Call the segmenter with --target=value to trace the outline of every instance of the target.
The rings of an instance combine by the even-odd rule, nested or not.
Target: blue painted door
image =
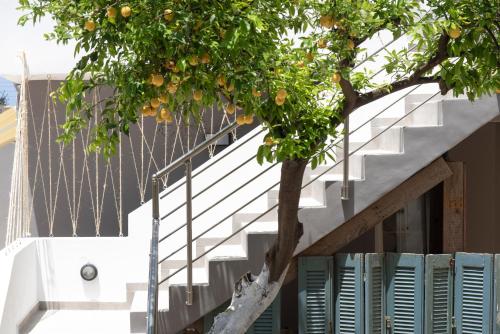
[[[363,271],[363,254],[337,254],[335,257],[335,322],[335,334],[350,334],[363,333],[364,327],[364,306]]]
[[[494,294],[495,298],[494,309],[494,324],[495,334],[500,334],[500,254],[495,255],[495,290]]]
[[[299,296],[298,300],[299,330],[299,334],[318,334],[333,333],[333,310],[332,303],[333,281],[333,257],[300,257],[298,263],[298,282]]]
[[[386,256],[386,299],[387,315],[386,328],[388,333],[395,334],[422,334],[424,321],[423,313],[424,277],[424,256],[415,254],[400,254],[388,253]]]
[[[272,334],[280,332],[281,322],[281,294],[278,295],[273,302],[261,315],[254,323],[251,327],[247,332],[247,334]]]
[[[493,256],[488,254],[477,254],[457,253],[455,261],[455,308],[454,312],[456,321],[457,332],[465,334],[490,334],[492,331],[492,300],[493,270]]]
[[[425,334],[452,334],[453,292],[453,257],[449,254],[439,254],[435,255],[427,255],[425,259]]]
[[[386,311],[385,304],[385,285],[384,254],[374,254],[365,254],[365,263],[364,267],[365,271],[365,333],[374,334],[380,334],[384,333],[384,316]]]

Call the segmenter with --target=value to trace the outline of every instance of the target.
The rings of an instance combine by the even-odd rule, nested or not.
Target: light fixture
[[[98,271],[95,265],[88,263],[81,267],[80,274],[83,279],[87,281],[91,281],[95,279],[97,277],[98,273]]]

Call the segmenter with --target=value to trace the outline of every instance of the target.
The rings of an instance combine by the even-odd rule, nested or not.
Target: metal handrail
[[[221,241],[217,243],[211,248],[200,255],[193,259],[194,263],[205,256],[213,250],[229,240],[262,217],[273,210],[278,207],[279,203],[277,203],[255,218],[243,226]],[[355,154],[371,142],[393,127],[411,114],[440,93],[441,92],[437,92],[421,103],[382,131],[365,143],[353,151],[349,153],[349,156]],[[252,202],[280,183],[279,181],[254,198],[212,227],[215,227]],[[338,161],[327,169],[319,174],[304,185],[302,185],[302,190],[340,164],[344,159]],[[162,284],[186,268],[186,264],[157,283]],[[193,239],[193,242],[211,230],[211,229],[205,231]],[[419,84],[415,89],[421,86]],[[355,131],[359,130],[359,126]]]
[[[158,256],[159,234],[160,217],[159,210],[159,180],[164,176],[183,165],[186,167],[186,215],[188,220],[187,237],[188,259],[188,284],[186,292],[187,296],[186,305],[192,305],[192,232],[191,226],[192,222],[192,196],[191,192],[192,168],[192,158],[202,152],[211,145],[215,144],[219,140],[224,136],[239,126],[235,121],[224,128],[214,136],[208,139],[172,163],[156,173],[152,177],[152,215],[153,219],[152,228],[152,235],[150,247],[149,276],[147,313],[147,328],[148,334],[157,334],[157,328],[158,294]]]

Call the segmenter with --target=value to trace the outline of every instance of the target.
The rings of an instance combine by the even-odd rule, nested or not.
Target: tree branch
[[[383,97],[389,94],[418,84],[435,83],[440,83],[441,94],[445,94],[448,90],[441,77],[437,76],[425,77],[424,75],[440,64],[449,57],[447,47],[450,37],[444,31],[439,38],[437,50],[434,56],[429,59],[428,62],[424,64],[411,75],[408,78],[397,81],[390,84],[390,89],[380,88],[374,90],[360,95],[357,99],[354,109],[358,108]]]

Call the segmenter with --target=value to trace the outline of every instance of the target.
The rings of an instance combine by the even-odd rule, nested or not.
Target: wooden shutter
[[[425,334],[452,334],[452,323],[453,283],[453,270],[452,265],[453,257],[449,254],[441,254],[437,255],[427,255],[425,262]]]
[[[494,322],[495,334],[500,334],[500,253],[495,256],[495,294],[494,315]]]
[[[298,286],[299,292],[298,304],[299,324],[299,334],[319,334],[332,333],[333,328],[332,317],[333,265],[333,257],[300,257],[298,262],[299,268]]]
[[[366,254],[365,257],[365,314],[365,333],[376,334],[382,334],[384,330],[385,301],[384,254]]]
[[[492,307],[493,256],[486,254],[478,254],[456,253],[455,298],[455,314],[457,330],[458,333],[475,333],[490,334],[492,321]]]
[[[273,302],[261,315],[254,323],[251,327],[247,332],[247,334],[272,334],[280,332],[281,322],[281,294],[278,295]]]
[[[423,255],[411,254],[398,254],[390,253],[386,255],[386,285],[387,289],[386,302],[388,320],[386,326],[391,334],[422,334],[424,321],[423,312],[424,276],[424,259]]]
[[[338,254],[335,257],[335,334],[363,333],[364,323],[363,312],[364,299],[363,280],[363,254]]]

